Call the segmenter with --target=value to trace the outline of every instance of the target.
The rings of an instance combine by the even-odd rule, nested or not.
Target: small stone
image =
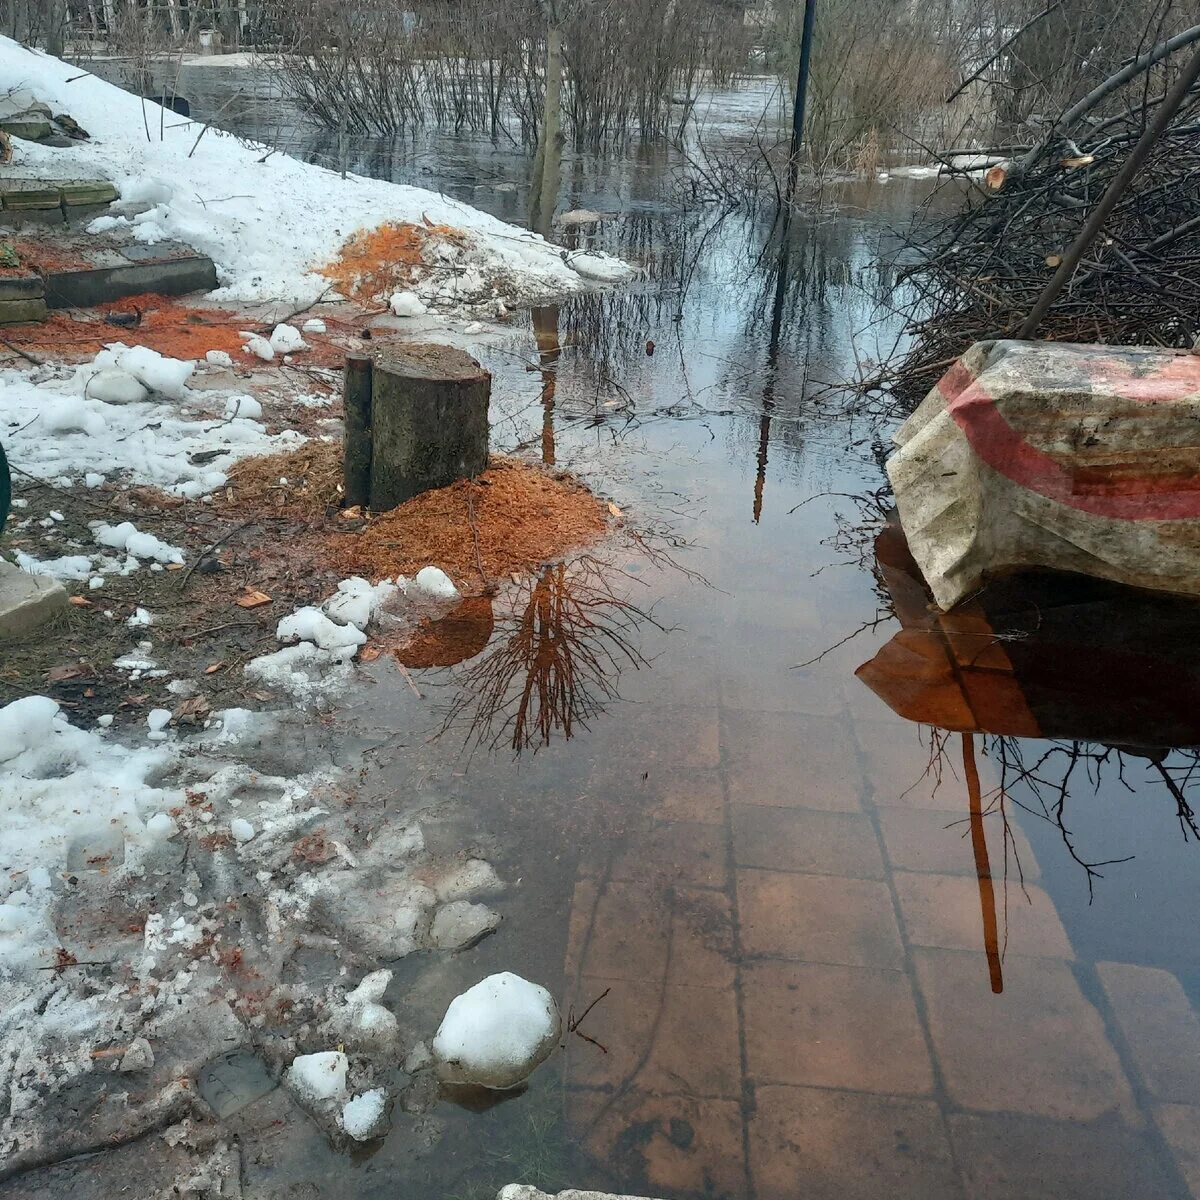
[[[431,924],[430,941],[434,947],[444,950],[461,950],[473,946],[498,927],[502,918],[486,905],[460,900],[442,906],[435,915]]]
[[[131,1043],[119,1062],[117,1070],[122,1073],[130,1073],[148,1070],[154,1065],[154,1056],[149,1041],[142,1037],[136,1037]]]

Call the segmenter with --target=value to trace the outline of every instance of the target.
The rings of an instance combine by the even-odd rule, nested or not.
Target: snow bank
[[[552,1052],[561,1031],[561,1019],[555,1001],[547,990],[507,971],[488,977],[452,1000],[431,1047],[441,1076],[448,1081],[473,1084],[504,1091],[523,1082]]]
[[[107,741],[100,731],[75,729],[60,713],[59,705],[49,698],[32,695],[0,709],[0,789],[5,801],[0,807],[0,907],[0,975],[27,972],[50,961],[58,940],[49,916],[58,884],[51,883],[66,870],[70,846],[86,839],[110,840],[115,834],[125,839],[124,864],[131,868],[142,851],[158,844],[174,827],[163,810],[182,801],[181,793],[161,789],[154,784],[174,758],[174,752],[164,747],[132,748]],[[167,828],[153,818],[163,815]]]
[[[76,394],[88,385],[75,378],[34,383],[34,372],[0,371],[0,434],[11,462],[38,479],[79,478],[103,482],[105,478],[156,486],[193,498],[210,492],[227,481],[223,470],[241,458],[292,449],[305,440],[297,432],[269,436],[261,424],[242,415],[230,420],[188,418],[179,401],[110,403]],[[158,368],[145,368],[161,387],[170,385],[191,362],[171,367],[177,360],[159,358]],[[203,393],[204,402],[222,408],[235,393],[216,391]],[[212,450],[221,452],[215,462],[192,463],[193,456],[207,457]]]
[[[89,228],[119,225],[147,244],[176,237],[214,258],[222,286],[214,296],[222,300],[311,302],[329,286],[314,269],[332,260],[349,234],[390,221],[448,224],[468,233],[464,278],[464,299],[486,299],[494,280],[510,300],[534,303],[588,288],[588,282],[564,260],[563,251],[540,238],[449,198],[420,189],[352,176],[344,180],[335,172],[304,163],[209,128],[198,140],[202,126],[170,112],[160,141],[157,107],[60,61],[0,37],[0,77],[8,87],[28,87],[55,111],[67,111],[92,134],[91,140],[60,148],[17,142],[18,165],[23,174],[50,167],[57,173],[85,178],[106,177],[117,181],[123,203],[138,202],[152,205],[147,211],[103,219]],[[591,277],[626,278],[631,271],[614,259],[606,269],[591,262],[604,256],[590,255]],[[147,140],[147,124],[156,137]]]

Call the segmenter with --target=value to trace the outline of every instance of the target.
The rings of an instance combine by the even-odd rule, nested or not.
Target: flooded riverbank
[[[891,234],[925,197],[916,186],[846,186],[831,209],[796,225],[783,286],[771,270],[769,223],[677,208],[669,154],[662,161],[578,161],[567,168],[566,204],[620,214],[584,236],[644,269],[634,286],[524,315],[474,348],[495,375],[493,443],[571,469],[611,499],[643,537],[641,546],[578,558],[502,587],[454,666],[407,668],[381,657],[335,716],[335,734],[366,748],[355,802],[376,831],[395,813],[419,823],[426,843],[490,860],[510,887],[490,902],[504,920],[494,935],[457,955],[423,951],[400,960],[385,999],[410,1038],[428,1040],[453,996],[493,970],[513,970],[548,987],[580,1024],[524,1092],[491,1099],[440,1092],[425,1071],[391,1075],[400,1100],[389,1137],[350,1156],[335,1148],[280,1088],[234,1088],[224,1127],[241,1148],[243,1196],[484,1198],[508,1182],[599,1188],[682,1200],[828,1198],[1185,1197],[1200,1186],[1199,937],[1187,907],[1197,879],[1187,724],[1160,718],[1195,677],[1186,660],[1169,676],[1143,637],[1122,648],[1106,705],[1138,705],[1125,722],[1095,723],[1056,694],[1040,704],[1020,654],[1045,627],[1038,613],[994,604],[901,647],[880,687],[855,675],[924,616],[923,599],[876,566],[877,494],[889,426],[828,387],[870,367],[903,332],[887,264]],[[413,170],[511,218],[523,193],[476,186],[484,171],[474,148],[459,160],[362,157],[357,167],[404,178]],[[1116,632],[1151,615],[1130,600],[1094,611],[1088,641],[1059,639],[1059,681],[1078,657],[1111,649]],[[339,979],[335,954],[314,952],[295,964],[298,982]],[[921,724],[895,714],[936,687],[952,695]],[[1193,610],[1172,610],[1164,645],[1189,639]],[[58,1194],[45,1178],[9,1181],[0,1195]],[[495,178],[514,185],[518,155],[496,150]]]

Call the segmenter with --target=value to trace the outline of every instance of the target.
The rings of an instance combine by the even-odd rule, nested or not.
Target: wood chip
[[[178,563],[168,563],[165,569],[168,571],[178,571],[184,569],[184,564]]]
[[[610,501],[607,506],[609,513],[614,517],[621,517],[623,514],[621,508],[614,503]]]
[[[1045,258],[1046,267],[1055,268],[1060,266],[1062,262],[1062,259],[1060,255],[1050,255]]]
[[[370,644],[363,647],[359,655],[360,662],[367,663],[376,661],[384,653],[381,646]]]
[[[205,668],[204,673],[206,675],[212,675],[224,668],[227,664],[223,660],[211,664]]]
[[[84,608],[93,607],[93,602],[82,596],[74,595],[69,598],[71,604],[77,607]]]
[[[271,603],[272,597],[261,591],[250,589],[236,599],[237,605],[245,609],[253,609]]]

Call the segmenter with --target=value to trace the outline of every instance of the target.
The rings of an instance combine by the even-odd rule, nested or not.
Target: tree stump
[[[347,503],[365,503],[375,511],[386,511],[423,492],[478,475],[487,468],[489,448],[488,408],[492,376],[464,351],[438,345],[404,345],[382,349],[373,355],[369,376],[362,358],[354,357],[347,363],[345,480]]]

